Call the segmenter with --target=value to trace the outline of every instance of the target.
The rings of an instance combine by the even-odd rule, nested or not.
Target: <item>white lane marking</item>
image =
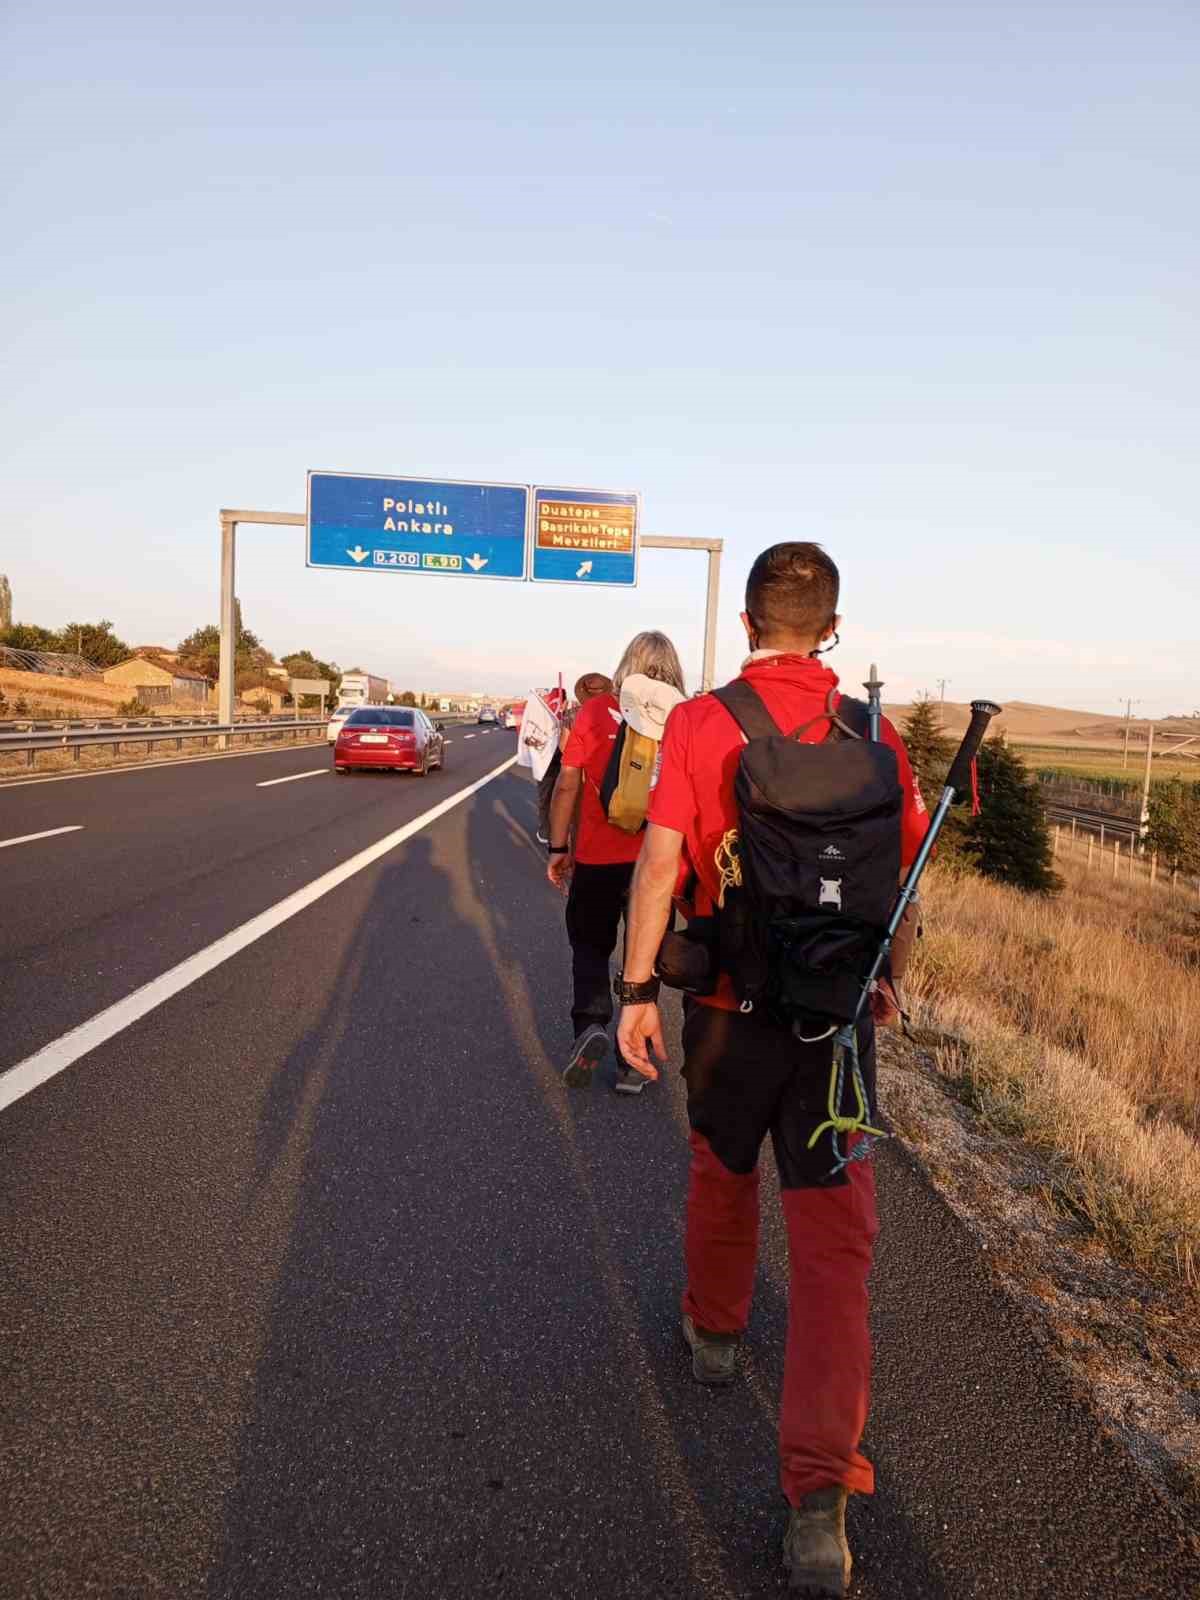
[[[259,787],[267,787],[290,782],[318,775],[325,775],[330,769],[322,768],[269,780],[261,781],[254,786]]]
[[[0,1112],[249,946],[347,881],[490,783],[516,762],[513,756],[477,780],[217,940],[12,1067],[0,1075]]]
[[[477,736],[474,734],[467,734],[463,736],[466,739],[471,739]]]
[[[0,841],[0,849],[76,831],[82,831],[84,825],[69,825]]]

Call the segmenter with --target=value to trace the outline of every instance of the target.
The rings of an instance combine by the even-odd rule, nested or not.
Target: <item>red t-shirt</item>
[[[575,854],[578,861],[586,865],[602,865],[635,862],[645,833],[631,835],[613,826],[608,820],[599,797],[600,788],[621,722],[618,699],[610,694],[598,696],[586,702],[577,713],[562,758],[563,766],[582,769],[583,787]]]
[[[728,711],[709,694],[677,706],[668,721],[663,742],[660,774],[649,804],[648,821],[683,833],[688,864],[698,880],[695,910],[702,915],[710,912],[721,889],[713,854],[727,831],[739,825],[733,784],[744,735]],[[782,654],[751,662],[740,675],[754,687],[782,731],[789,731],[824,712],[829,689],[837,689],[838,676],[813,657]],[[926,808],[901,737],[886,718],[881,720],[881,739],[896,752],[903,797],[901,853],[903,867],[910,865],[929,826]],[[716,993],[703,1002],[724,1009],[737,1008],[729,978],[722,976]],[[820,720],[803,737],[805,742],[817,742],[827,736],[829,724]]]

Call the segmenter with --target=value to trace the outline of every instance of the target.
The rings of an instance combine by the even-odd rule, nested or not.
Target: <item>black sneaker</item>
[[[649,1081],[645,1076],[622,1062],[618,1062],[615,1075],[614,1088],[616,1092],[628,1095],[636,1095],[641,1093]]]
[[[563,1082],[569,1087],[588,1087],[591,1083],[593,1070],[606,1056],[609,1046],[606,1030],[597,1024],[592,1024],[576,1039],[572,1056],[562,1073]]]

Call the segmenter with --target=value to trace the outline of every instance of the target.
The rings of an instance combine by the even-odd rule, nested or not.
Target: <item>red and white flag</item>
[[[529,767],[538,783],[543,778],[558,746],[561,726],[560,716],[565,707],[565,694],[560,690],[536,690],[531,692],[526,704],[518,739],[518,764]]]

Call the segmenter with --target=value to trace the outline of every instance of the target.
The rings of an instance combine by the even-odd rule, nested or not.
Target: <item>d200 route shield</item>
[[[537,487],[533,489],[532,581],[545,582],[630,587],[637,583],[640,495],[632,493]]]
[[[521,581],[525,578],[529,489],[524,486],[310,471],[308,477],[306,565],[325,569],[447,574]]]

